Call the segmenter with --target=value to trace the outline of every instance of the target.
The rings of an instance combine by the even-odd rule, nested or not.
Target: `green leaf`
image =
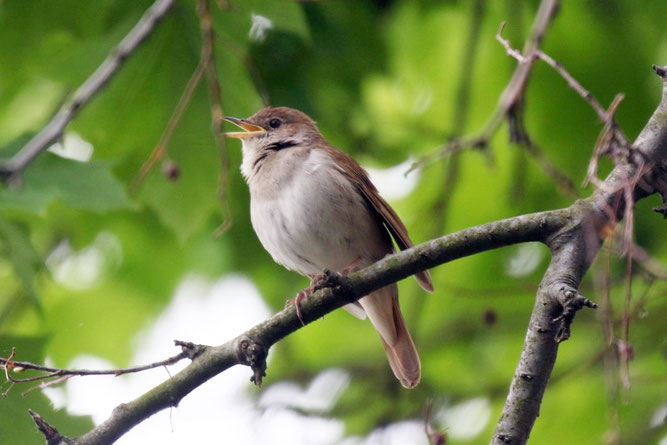
[[[10,262],[16,275],[23,285],[35,305],[41,309],[41,304],[36,292],[35,283],[35,276],[38,270],[42,268],[43,264],[40,257],[34,249],[24,229],[7,221],[0,217],[0,243],[1,253],[6,255]]]
[[[21,185],[17,188],[6,188],[0,191],[0,209],[16,209],[44,215],[50,203],[57,200],[61,201],[75,208],[97,212],[104,212],[131,207],[131,203],[127,196],[124,186],[113,175],[110,163],[101,161],[80,162],[64,159],[50,153],[45,153],[27,168]]]

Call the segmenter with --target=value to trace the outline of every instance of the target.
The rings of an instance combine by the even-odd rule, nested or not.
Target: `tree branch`
[[[334,310],[375,290],[426,269],[473,254],[521,242],[546,241],[570,221],[570,209],[564,209],[519,216],[470,228],[426,242],[407,250],[388,256],[368,267],[344,277],[330,272],[315,292],[301,302],[300,307],[305,324],[311,323]],[[138,398],[115,408],[110,418],[83,436],[71,440],[76,444],[89,444],[110,443],[116,440],[131,428],[162,409],[175,406],[190,392],[214,376],[237,364],[249,365],[253,371],[252,381],[259,385],[264,375],[268,350],[273,344],[302,327],[293,305],[276,314],[237,337],[220,346],[196,346],[198,353],[191,363],[183,370]]]
[[[555,362],[559,342],[568,338],[571,324],[577,309],[596,306],[578,293],[577,286],[598,252],[610,224],[616,224],[623,215],[629,177],[640,177],[629,184],[633,189],[633,202],[660,190],[657,185],[666,181],[667,147],[667,82],[663,82],[663,96],[658,108],[635,142],[633,151],[625,163],[617,166],[591,197],[578,201],[568,208],[519,216],[470,228],[420,244],[410,249],[396,253],[346,277],[329,272],[313,294],[301,303],[302,319],[308,325],[326,314],[375,290],[421,271],[473,254],[522,242],[544,242],[552,250],[552,259],[540,285],[521,356],[505,406],[492,440],[493,444],[525,444],[538,413],[543,394]],[[83,436],[73,439],[61,438],[69,443],[82,444],[111,443],[142,421],[160,410],[177,405],[187,394],[214,376],[237,364],[249,365],[253,371],[252,381],[260,385],[266,369],[266,358],[269,348],[278,341],[302,327],[294,307],[290,306],[223,345],[213,347],[196,344],[192,362],[185,369],[138,398],[115,408],[110,418]]]
[[[152,32],[160,21],[174,4],[174,0],[157,0],[143,15],[139,21],[89,78],[76,90],[72,98],[58,110],[50,122],[10,159],[0,164],[0,180],[9,181],[16,179],[33,160],[61,137],[67,125],[78,113],[111,79],[127,59]]]
[[[491,443],[495,445],[518,445],[525,444],[538,414],[543,394],[555,362],[559,342],[568,338],[571,323],[577,310],[584,306],[592,307],[593,303],[578,294],[577,287],[596,256],[609,229],[623,217],[626,206],[659,190],[657,185],[667,180],[665,165],[667,161],[667,79],[663,78],[663,92],[660,104],[636,140],[626,162],[617,165],[607,178],[591,197],[573,204],[570,208],[572,212],[569,225],[563,227],[548,243],[552,252],[552,259],[538,290],[537,296],[520,359],[511,384],[509,393]],[[632,187],[631,194],[632,202],[626,203],[627,187]],[[636,175],[638,180],[629,182]]]
[[[466,256],[522,242],[543,242],[551,248],[552,258],[538,290],[523,349],[503,411],[492,439],[493,444],[525,444],[538,413],[544,391],[557,356],[559,342],[569,337],[571,324],[577,311],[583,307],[596,307],[593,303],[579,294],[577,288],[598,252],[610,227],[618,223],[637,200],[657,192],[665,198],[667,187],[667,67],[653,68],[663,79],[663,96],[658,108],[626,155],[620,158],[616,167],[590,198],[577,202],[568,208],[520,216],[486,224],[435,239],[387,257],[368,267],[345,277],[329,272],[310,297],[301,303],[302,320],[307,324],[338,308],[382,287],[419,272]],[[66,438],[37,414],[30,413],[49,443],[97,444],[113,442],[136,425],[160,410],[177,405],[187,394],[214,376],[237,364],[249,365],[253,372],[252,381],[260,385],[265,374],[267,353],[272,345],[303,326],[292,305],[221,346],[190,345],[192,362],[183,370],[138,398],[115,408],[110,418],[79,438]],[[61,136],[65,128],[78,112],[113,76],[125,60],[151,32],[173,4],[175,0],[156,0],[133,29],[95,72],[79,88],[70,102],[62,107],[50,122],[10,160],[0,164],[0,179],[9,180],[19,175],[36,157]],[[482,136],[467,140],[470,146],[483,147],[505,116],[510,117],[523,96],[538,47],[558,7],[558,0],[542,0],[531,36],[522,55],[526,60],[519,64]],[[209,82],[215,79],[214,66],[209,62]],[[217,120],[218,110],[214,110],[213,121]]]

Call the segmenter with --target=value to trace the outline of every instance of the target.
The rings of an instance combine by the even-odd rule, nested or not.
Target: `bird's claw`
[[[335,272],[328,269],[325,269],[322,274],[313,275],[309,275],[311,283],[307,288],[297,293],[294,299],[288,299],[286,302],[286,308],[290,303],[294,304],[297,316],[302,325],[305,326],[300,307],[300,303],[303,299],[308,297],[313,292],[328,286],[336,282],[335,280],[341,277],[345,277],[356,269],[360,262],[364,259],[360,256],[346,266],[339,272]]]
[[[314,287],[312,285],[307,288],[297,293],[294,299],[288,299],[286,302],[286,308],[290,304],[294,304],[297,316],[302,326],[305,326],[305,323],[303,319],[302,314],[300,307],[300,304],[303,299],[308,297],[312,292]]]

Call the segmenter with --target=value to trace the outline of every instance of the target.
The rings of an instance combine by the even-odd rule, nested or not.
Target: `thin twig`
[[[211,125],[219,155],[221,166],[218,187],[218,197],[223,207],[223,221],[215,232],[215,236],[221,236],[231,227],[232,221],[228,190],[229,186],[229,174],[230,164],[225,139],[221,132],[224,114],[221,99],[221,89],[217,73],[214,50],[215,32],[212,26],[212,19],[208,0],[198,0],[198,6],[202,43],[202,60],[205,66],[205,71],[208,83],[211,115]]]
[[[139,172],[133,180],[130,189],[130,193],[136,193],[147,175],[151,172],[157,163],[164,157],[168,145],[175,130],[178,126],[184,113],[188,106],[199,83],[204,72],[204,63],[200,61],[187,83],[185,88],[162,134],[158,143],[142,166]]]
[[[502,37],[502,33],[505,27],[506,23],[505,21],[502,21],[499,26],[499,28],[495,36],[496,38],[506,50],[507,55],[516,59],[519,63],[523,63],[527,60],[521,53],[521,52],[511,47],[508,40],[507,40]]]
[[[22,397],[33,391],[38,390],[44,389],[49,387],[57,385],[66,381],[73,377],[73,375],[66,375],[58,377],[52,380],[44,380],[39,384],[29,388],[21,393]]]
[[[618,341],[615,335],[613,320],[614,318],[610,295],[611,263],[611,241],[606,247],[604,269],[601,273],[601,288],[602,286],[601,316],[600,320],[605,341],[604,366],[605,370],[607,387],[607,412],[612,430],[610,438],[619,436],[618,407],[617,401],[618,397]],[[616,443],[619,441],[610,441]]]
[[[523,113],[523,100],[515,100],[514,106],[507,108],[510,127],[510,140],[518,144],[525,149],[528,154],[532,157],[549,177],[556,183],[557,187],[561,192],[570,197],[576,199],[580,196],[574,184],[567,175],[557,167],[529,136],[524,124]],[[501,36],[506,23],[502,21],[495,37],[505,49],[508,55],[516,59],[520,64],[531,66],[534,62],[542,53],[536,45],[528,45],[529,51],[527,56],[522,55],[518,50],[512,48],[508,41]]]
[[[621,370],[621,381],[626,395],[630,388],[629,361],[633,359],[634,354],[629,340],[630,320],[631,316],[632,282],[632,259],[630,256],[626,261],[625,283],[624,302],[622,321],[622,328],[621,339],[619,343],[619,351]]]
[[[12,348],[12,351],[9,357],[5,358],[0,357],[0,365],[5,371],[5,376],[7,380],[13,383],[18,384],[50,379],[63,376],[76,376],[109,375],[118,376],[131,373],[135,373],[164,366],[172,365],[183,359],[191,357],[191,353],[185,350],[176,355],[163,360],[145,365],[135,367],[105,370],[73,369],[58,368],[45,366],[29,362],[19,362],[13,360],[16,353],[16,348]],[[25,378],[16,378],[11,376],[10,370],[31,370],[45,372],[46,374]]]
[[[89,78],[76,90],[71,100],[61,108],[43,129],[36,135],[15,155],[10,159],[0,164],[0,179],[7,181],[14,179],[41,153],[61,137],[67,125],[78,113],[113,77],[126,60],[133,54],[139,45],[152,33],[156,26],[174,4],[174,0],[156,0],[144,14],[139,21]]]
[[[586,89],[565,69],[561,63],[539,49],[535,49],[530,58],[525,57],[518,51],[512,48],[508,41],[502,37],[502,32],[506,23],[502,22],[496,35],[496,39],[501,43],[506,50],[507,54],[514,58],[521,64],[531,63],[535,60],[539,59],[545,62],[564,78],[570,88],[576,92],[591,106],[605,126],[600,136],[589,165],[587,176],[584,182],[584,186],[590,182],[601,183],[596,177],[599,157],[603,154],[613,152],[619,146],[625,153],[630,148],[627,138],[614,121],[613,117],[620,103],[625,97],[621,94],[617,95],[610,105],[609,110],[605,110],[599,102],[590,91]],[[570,194],[577,191],[567,177],[556,170],[547,158],[542,157],[541,162],[546,172]],[[531,148],[529,143],[526,148]]]
[[[583,87],[560,63],[539,49],[535,49],[530,59],[512,48],[508,41],[502,37],[502,32],[506,23],[502,22],[499,28],[496,38],[506,50],[507,54],[514,58],[521,64],[531,63],[538,58],[550,66],[565,79],[569,87],[579,94],[594,110],[605,126],[599,138],[590,162],[584,186],[590,182],[601,184],[597,177],[597,168],[600,155],[609,153],[613,155],[618,152],[628,153],[630,145],[626,136],[614,121],[613,117],[620,103],[625,96],[621,94],[617,95],[610,105],[609,110],[605,110],[591,92]],[[553,165],[543,164],[546,172],[563,185],[562,178],[567,178],[562,175],[554,175]],[[572,185],[571,190],[577,191]],[[626,217],[632,217],[626,213]],[[620,161],[616,161],[617,166]],[[630,218],[630,227],[632,221]]]
[[[525,57],[517,50],[512,48],[508,41],[501,36],[505,26],[505,22],[502,22],[495,37],[502,45],[505,48],[508,55],[514,58],[520,63],[531,63],[536,59],[540,59],[549,65],[561,75],[572,89],[576,91],[579,95],[591,105],[598,115],[601,121],[607,121],[606,111],[592,94],[587,90],[563,67],[561,63],[555,60],[547,54],[537,48],[533,53],[530,59]]]
[[[481,131],[469,137],[464,137],[458,140],[448,142],[441,148],[420,158],[412,164],[406,174],[420,167],[425,166],[452,153],[468,149],[482,149],[487,147],[490,140],[497,131],[504,119],[510,117],[513,109],[521,102],[530,77],[530,73],[534,64],[535,58],[533,54],[537,51],[542,40],[559,7],[559,0],[542,0],[534,21],[531,34],[526,42],[522,58],[526,58],[526,62],[517,65],[509,82],[499,97],[496,107],[485,124]],[[491,156],[490,151],[485,149],[487,156]]]
[[[520,143],[529,155],[533,157],[543,170],[555,183],[558,189],[564,194],[574,199],[578,199],[580,195],[571,179],[552,162],[544,152],[532,140],[528,135],[524,133],[524,138]]]
[[[560,4],[559,0],[542,0],[539,7],[534,20],[531,34],[524,45],[523,56],[526,60],[525,63],[518,64],[508,85],[501,96],[500,104],[505,114],[509,113],[516,105],[522,101],[535,60],[534,54],[539,48],[549,26],[552,22],[559,8]]]
[[[489,139],[495,132],[502,120],[493,118],[487,124],[483,131],[478,135],[459,139],[455,138],[448,141],[438,150],[423,156],[413,162],[403,175],[406,176],[415,170],[456,153],[469,149],[486,149]]]
[[[0,360],[2,362],[6,380],[12,383],[8,389],[2,393],[3,397],[6,397],[9,392],[13,386],[15,382],[13,382],[9,372],[11,369],[15,368],[15,364],[12,361],[16,353],[16,348],[12,346],[12,350],[9,357],[7,359],[3,359],[4,361]]]
[[[651,280],[658,280],[667,281],[667,267],[660,262],[659,260],[652,256],[644,249],[640,246],[634,243],[632,243],[625,254],[634,261]]]
[[[616,134],[617,126],[613,121],[613,117],[620,104],[624,98],[624,94],[617,94],[607,110],[604,113],[605,117],[603,129],[598,137],[587,171],[586,177],[582,185],[585,187],[590,183],[594,183],[598,187],[601,183],[597,176],[599,160],[602,155],[609,153],[612,149],[613,145],[616,141]]]

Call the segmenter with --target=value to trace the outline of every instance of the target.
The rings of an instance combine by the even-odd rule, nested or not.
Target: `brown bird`
[[[366,171],[351,157],[330,145],[321,134],[313,120],[300,111],[285,107],[267,107],[246,119],[224,118],[246,131],[226,133],[228,137],[242,140],[243,157],[241,171],[249,187],[251,198],[251,218],[253,227],[262,244],[276,262],[313,280],[325,269],[346,273],[373,263],[394,251],[392,237],[401,250],[413,245],[401,220],[371,182]],[[400,310],[397,284],[391,284],[343,307],[361,320],[368,317],[378,332],[385,348],[391,368],[404,387],[413,388],[419,383],[421,368],[419,357]],[[426,270],[415,275],[421,287],[430,292],[434,289],[429,274]]]

